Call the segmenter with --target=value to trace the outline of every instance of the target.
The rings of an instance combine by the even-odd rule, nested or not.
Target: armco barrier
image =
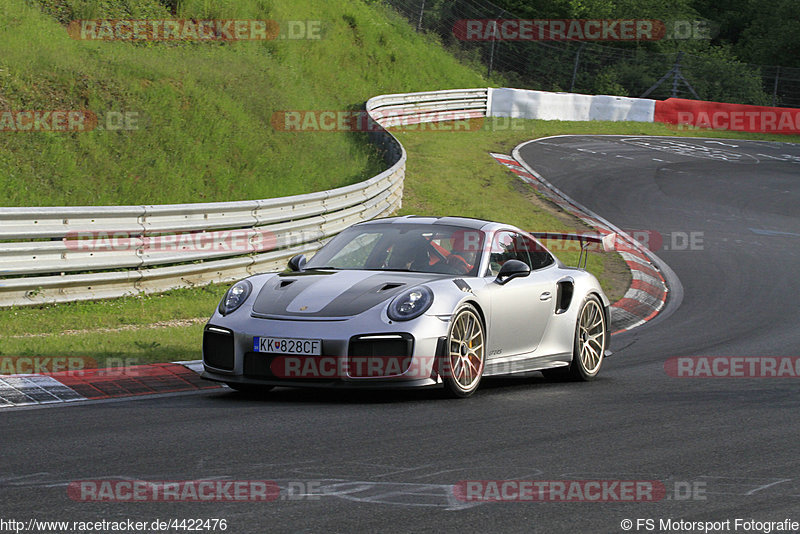
[[[654,116],[656,122],[724,130],[730,130],[763,133],[800,134],[800,109],[795,109],[709,102],[674,98],[656,102]]]
[[[491,91],[488,115],[517,118],[552,120],[587,121],[595,120],[612,121],[656,122],[712,129],[762,133],[800,134],[800,109],[757,106],[711,102],[672,98],[663,101],[602,95],[587,95],[502,88]]]
[[[656,100],[600,95],[586,95],[567,93],[558,93],[503,88],[492,90],[490,115],[518,118],[573,121],[589,121],[594,120],[652,122]]]
[[[370,179],[350,186],[310,194],[264,200],[174,205],[20,208],[0,208],[0,306],[27,305],[118,297],[235,280],[260,272],[281,269],[292,255],[316,251],[327,239],[354,223],[391,214],[401,206],[406,154],[401,144],[385,129],[369,132],[371,140],[382,147],[389,169]],[[477,89],[377,96],[366,103],[366,111],[382,126],[444,120],[449,117],[441,111],[457,113],[460,118],[486,116],[489,89]]]

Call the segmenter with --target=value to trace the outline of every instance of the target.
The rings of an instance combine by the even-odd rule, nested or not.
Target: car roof
[[[411,215],[376,219],[359,223],[359,225],[380,224],[418,224],[445,225],[488,231],[500,226],[506,226],[495,222],[471,218],[446,216],[448,217],[438,217]]]

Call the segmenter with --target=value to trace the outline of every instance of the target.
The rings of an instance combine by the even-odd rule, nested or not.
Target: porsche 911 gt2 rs
[[[204,378],[225,383],[237,390],[267,389],[277,386],[308,387],[390,388],[444,385],[445,390],[456,397],[467,397],[477,389],[482,377],[540,371],[548,377],[590,380],[598,374],[608,347],[609,302],[595,277],[583,269],[565,266],[531,234],[509,225],[466,218],[405,216],[358,223],[335,236],[308,261],[302,254],[291,258],[287,272],[257,274],[232,285],[205,327],[203,343]]]

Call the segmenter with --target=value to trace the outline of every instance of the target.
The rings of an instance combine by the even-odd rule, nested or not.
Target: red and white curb
[[[12,407],[42,405],[92,400],[99,400],[157,394],[193,391],[220,388],[220,385],[200,379],[202,360],[109,368],[57,372],[46,374],[33,374],[0,376],[0,409]]]
[[[632,329],[652,319],[664,308],[669,290],[665,278],[659,269],[650,259],[649,251],[629,235],[601,217],[575,202],[556,188],[535,171],[513,156],[495,153],[489,153],[493,158],[507,167],[535,190],[545,196],[567,212],[577,217],[603,235],[617,234],[615,248],[628,266],[632,275],[632,282],[625,295],[611,306],[611,316],[612,334]]]

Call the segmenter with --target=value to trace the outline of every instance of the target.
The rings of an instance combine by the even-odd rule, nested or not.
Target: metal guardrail
[[[382,128],[369,133],[370,139],[382,148],[389,169],[359,184],[310,194],[251,201],[166,205],[18,208],[0,208],[0,307],[99,299],[158,292],[174,288],[200,286],[214,282],[228,282],[260,272],[282,269],[289,258],[298,253],[311,253],[344,228],[364,220],[390,215],[401,207],[407,153],[392,133]],[[366,103],[366,111],[381,126],[448,120],[452,112],[460,118],[486,115],[489,103],[488,88],[376,96]]]

